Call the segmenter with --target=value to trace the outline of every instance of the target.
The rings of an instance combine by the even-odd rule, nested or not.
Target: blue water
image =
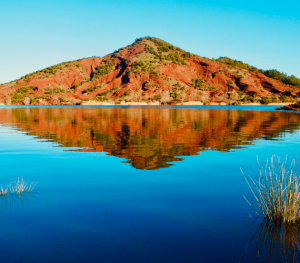
[[[256,204],[239,168],[246,174],[254,174],[257,167],[257,157],[263,163],[274,154],[290,160],[299,157],[300,135],[298,126],[292,132],[285,128],[279,136],[266,140],[259,136],[243,146],[227,151],[207,149],[196,155],[176,156],[184,160],[172,162],[171,166],[154,170],[134,168],[127,158],[121,158],[105,152],[91,152],[78,151],[78,146],[67,147],[52,139],[35,135],[29,126],[25,128],[9,118],[6,113],[0,121],[0,142],[1,182],[4,184],[20,177],[29,182],[37,182],[34,192],[21,198],[2,199],[0,222],[0,262],[170,262],[239,262],[249,241],[262,219],[257,220],[247,229],[255,217],[255,213],[245,201],[243,195],[253,204]],[[275,107],[249,107],[237,107],[241,110],[263,110],[272,111]],[[176,110],[183,111],[208,109],[201,107],[188,107]],[[10,107],[10,114],[28,109],[17,107]],[[222,110],[236,110],[237,108],[223,106]],[[288,119],[292,113],[279,113]],[[76,113],[77,108],[65,107],[70,109]],[[258,262],[257,257],[253,257],[252,262]],[[210,106],[210,110],[220,110]]]

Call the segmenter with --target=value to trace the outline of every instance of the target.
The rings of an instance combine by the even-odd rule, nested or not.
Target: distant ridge
[[[75,61],[62,63],[27,75],[15,81],[0,85],[0,103],[10,105],[70,105],[81,104],[85,105],[98,104],[124,104],[129,103],[142,104],[207,104],[211,103],[232,104],[251,103],[256,102],[264,104],[286,102],[294,102],[300,94],[300,80],[293,76],[288,76],[275,70],[261,70],[240,61],[232,60],[226,57],[212,60],[189,53],[160,39],[152,37],[137,38],[132,44],[103,57],[95,57],[80,59]]]

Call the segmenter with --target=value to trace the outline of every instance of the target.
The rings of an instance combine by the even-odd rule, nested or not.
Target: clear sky
[[[180,1],[176,0],[157,1],[131,0],[123,1],[79,0],[38,0],[2,0],[0,6],[0,83],[11,81],[31,72],[56,64],[85,57],[106,55],[121,47],[132,43],[137,37],[152,36],[160,38],[187,51],[210,58],[217,58],[224,55],[263,69],[275,69],[300,78],[300,1],[259,1],[217,0],[213,1],[191,0]]]

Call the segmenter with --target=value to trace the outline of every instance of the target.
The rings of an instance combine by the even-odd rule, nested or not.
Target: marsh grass
[[[33,190],[35,186],[36,185],[32,183],[30,184],[24,181],[22,177],[20,180],[19,176],[16,183],[14,187],[13,184],[10,184],[10,194],[20,195],[24,193],[31,193]]]
[[[300,201],[300,189],[299,178],[296,171],[296,162],[293,160],[289,169],[286,168],[286,160],[282,163],[279,157],[272,156],[271,160],[267,162],[264,169],[259,168],[259,175],[256,181],[249,174],[248,178],[243,174],[253,194],[255,199],[259,206],[264,217],[275,222],[280,222],[292,224],[300,221],[300,211],[299,207]],[[251,206],[253,208],[249,201],[244,197]],[[254,185],[252,187],[250,183]]]
[[[19,196],[23,194],[24,193],[29,193],[29,194],[33,191],[36,184],[37,183],[31,183],[25,182],[23,178],[18,177],[17,181],[9,183],[6,187],[3,187],[2,183],[0,186],[0,197],[6,197],[8,194],[13,195],[17,195]]]
[[[7,195],[8,191],[10,185],[5,188],[4,188],[2,184],[1,183],[0,190],[0,196],[2,196],[2,197]]]

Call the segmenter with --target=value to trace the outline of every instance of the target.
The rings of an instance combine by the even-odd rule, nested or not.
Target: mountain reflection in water
[[[256,139],[264,139],[268,140],[280,138],[284,133],[293,132],[299,129],[300,121],[300,115],[296,113],[269,111],[250,111],[187,108],[183,109],[173,108],[125,108],[119,107],[101,108],[93,107],[89,108],[81,107],[40,107],[38,108],[0,108],[0,123],[35,136],[39,139],[46,139],[54,142],[63,147],[84,147],[76,151],[91,152],[106,152],[110,155],[126,158],[131,165],[138,169],[156,169],[170,167],[170,162],[184,160],[175,156],[184,156],[197,155],[200,151],[213,150],[225,152],[235,149],[246,147]]]

